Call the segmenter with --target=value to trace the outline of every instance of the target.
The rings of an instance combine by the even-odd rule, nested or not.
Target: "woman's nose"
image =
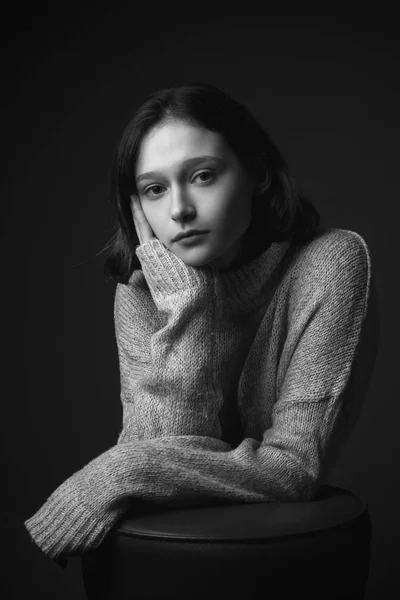
[[[194,216],[195,212],[195,209],[188,193],[188,192],[181,187],[176,187],[171,193],[171,218],[175,221],[186,220]]]

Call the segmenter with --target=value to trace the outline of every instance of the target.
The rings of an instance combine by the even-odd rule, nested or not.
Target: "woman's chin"
[[[170,250],[186,264],[193,267],[201,267],[210,266],[220,270],[229,269],[238,259],[242,254],[238,248],[231,248],[227,251],[219,248],[217,249],[199,245],[191,248],[183,249],[178,252],[176,247]]]
[[[213,256],[211,256],[209,252],[199,251],[201,249],[191,249],[191,251],[177,251],[176,246],[174,249],[170,248],[171,252],[172,252],[186,264],[193,267],[200,267],[205,266],[213,260]]]
[[[197,259],[199,260],[197,260],[180,257],[181,259],[187,266],[196,267],[201,268],[199,267],[204,267],[210,264],[210,261]]]
[[[200,252],[196,257],[195,253],[190,255],[185,253],[175,253],[183,262],[189,266],[196,267],[202,267],[209,266],[221,270],[228,269],[234,261],[231,257],[221,256],[220,255],[216,256],[209,253],[205,254],[205,253],[200,254]]]

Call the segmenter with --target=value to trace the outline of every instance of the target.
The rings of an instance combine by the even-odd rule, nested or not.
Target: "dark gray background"
[[[6,385],[1,426],[3,488],[1,511],[7,561],[1,582],[9,587],[6,598],[31,598],[35,591],[43,599],[84,599],[78,559],[73,559],[64,572],[31,544],[21,523],[38,509],[57,485],[116,442],[122,415],[119,398],[119,374],[113,322],[114,283],[104,284],[100,251],[108,239],[114,215],[107,199],[107,178],[114,146],[132,112],[150,91],[195,80],[215,84],[246,104],[264,126],[282,151],[304,192],[314,201],[330,226],[358,231],[368,242],[379,295],[381,318],[380,347],[364,410],[338,469],[339,483],[368,501],[373,527],[373,544],[367,600],[398,597],[399,525],[399,401],[395,344],[399,335],[398,305],[399,127],[399,43],[395,16],[382,9],[378,14],[339,13],[328,16],[217,13],[195,4],[185,13],[158,9],[93,11],[68,8],[38,13],[21,6],[2,23],[2,177],[1,200],[2,207],[3,355]]]

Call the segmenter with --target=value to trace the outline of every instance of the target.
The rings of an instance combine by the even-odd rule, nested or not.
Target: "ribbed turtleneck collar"
[[[215,267],[210,267],[215,275],[220,281],[223,294],[222,302],[224,307],[227,312],[235,314],[255,310],[262,306],[269,291],[274,279],[279,272],[279,268],[288,252],[290,245],[290,241],[285,241],[281,242],[274,242],[263,252],[242,265],[224,270],[220,270]]]

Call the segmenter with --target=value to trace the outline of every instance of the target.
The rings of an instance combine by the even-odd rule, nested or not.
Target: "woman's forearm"
[[[197,269],[189,267],[169,251],[157,240],[140,246],[137,252],[156,307],[166,324],[149,337],[136,335],[133,313],[129,320],[126,313],[130,293],[132,313],[136,310],[134,290],[116,288],[115,323],[121,370],[121,396],[124,406],[124,427],[119,440],[146,439],[169,435],[200,435],[220,438],[221,432],[218,415],[223,403],[222,389],[216,378],[216,355],[214,334],[220,314],[219,304],[220,296],[216,288],[219,282],[210,269]],[[134,357],[148,354],[149,363],[141,369]],[[137,329],[143,326],[137,322]]]

